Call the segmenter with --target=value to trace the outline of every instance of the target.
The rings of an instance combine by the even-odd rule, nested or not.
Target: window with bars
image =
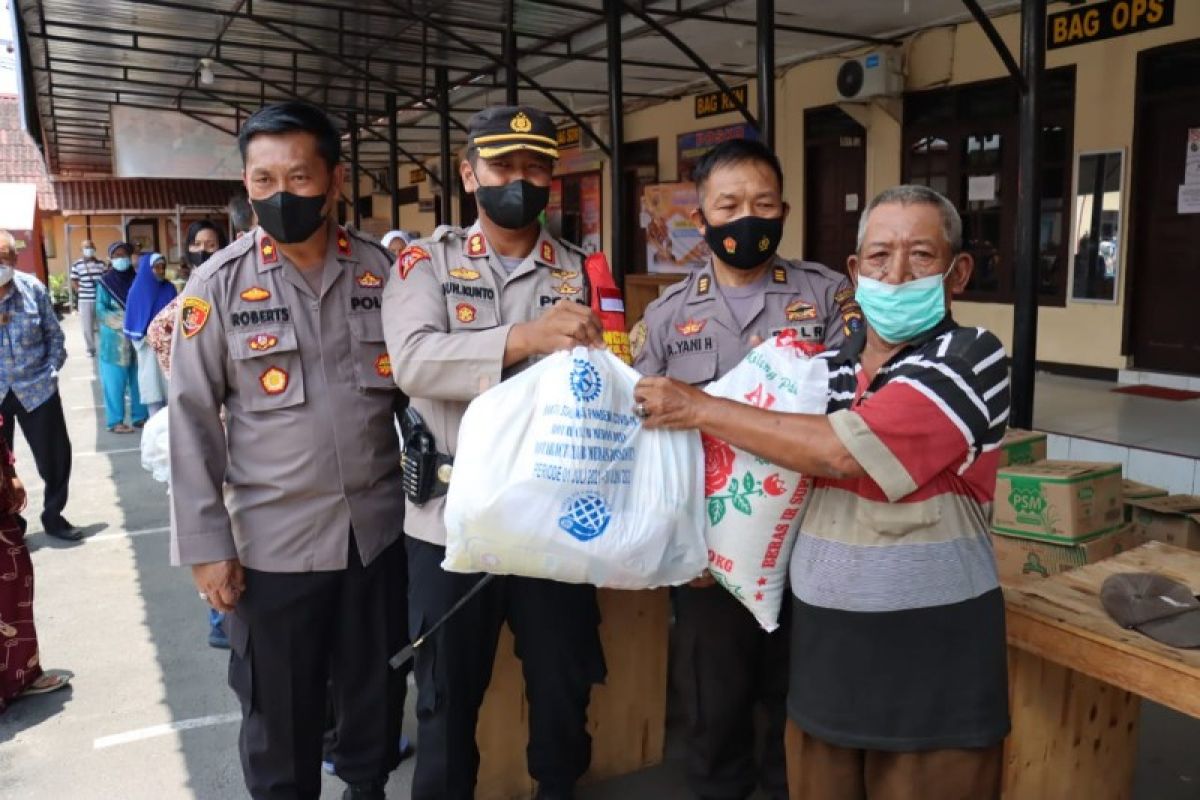
[[[1004,79],[910,94],[905,97],[903,175],[905,182],[926,185],[946,195],[957,206],[964,221],[964,249],[974,257],[975,271],[963,299],[971,301],[1009,303],[1013,302],[1016,211],[1018,93],[1011,80]],[[1041,153],[1041,201],[1039,235],[1038,288],[1041,305],[1065,305],[1067,271],[1075,74],[1073,66],[1049,71],[1044,78]]]

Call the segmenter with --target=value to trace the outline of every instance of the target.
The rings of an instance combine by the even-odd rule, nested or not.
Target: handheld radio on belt
[[[404,412],[401,422],[401,431],[403,439],[402,465],[402,486],[407,498],[418,506],[438,497],[444,496],[448,490],[452,472],[453,458],[438,452],[435,439],[420,414],[410,406]]]

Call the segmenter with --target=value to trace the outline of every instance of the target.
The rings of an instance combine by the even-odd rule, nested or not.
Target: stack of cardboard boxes
[[[1140,524],[1126,520],[1126,485],[1140,499],[1135,502],[1150,502],[1156,492],[1165,495],[1165,491],[1122,481],[1121,464],[1046,460],[1046,434],[1012,429],[1001,446],[1001,464],[996,487],[992,535],[1001,581],[1009,582],[1028,577],[1046,577],[1135,548],[1145,538]],[[1195,522],[1200,526],[1200,497],[1196,499]]]

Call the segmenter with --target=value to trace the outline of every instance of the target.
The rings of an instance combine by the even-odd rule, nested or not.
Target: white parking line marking
[[[122,733],[98,738],[94,740],[93,747],[98,750],[171,734],[175,732],[237,722],[241,720],[241,712],[207,716],[151,726]]]
[[[122,531],[110,533],[98,534],[87,538],[84,540],[90,542],[131,538],[146,535],[156,534],[169,532],[170,527],[161,527],[157,528],[145,529],[134,531]]]
[[[83,452],[72,454],[76,457],[82,457],[130,453],[138,452],[142,451],[140,447],[131,448]]]

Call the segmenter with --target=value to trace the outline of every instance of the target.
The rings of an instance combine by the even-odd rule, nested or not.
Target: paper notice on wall
[[[850,212],[856,212],[859,210],[860,200],[858,193],[847,193],[845,196],[845,211]]]
[[[1180,186],[1178,191],[1177,214],[1196,214],[1200,213],[1200,184],[1185,184]]]
[[[1200,184],[1200,128],[1191,128],[1188,132],[1188,137],[1184,176],[1184,184],[1189,185]]]
[[[997,175],[984,175],[982,176],[970,176],[968,180],[968,202],[992,202],[996,200]]]

